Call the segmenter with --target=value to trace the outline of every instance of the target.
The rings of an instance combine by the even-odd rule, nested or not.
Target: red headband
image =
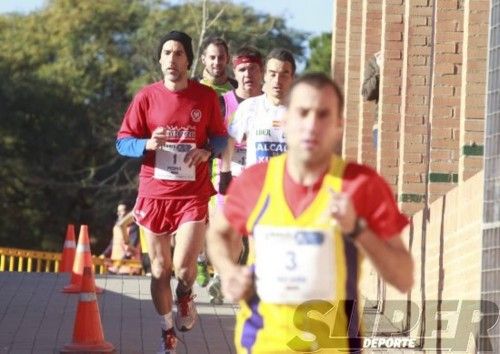
[[[262,66],[262,62],[260,58],[256,56],[252,55],[247,55],[243,56],[238,56],[233,59],[233,67],[236,68],[239,64],[254,63],[259,64],[257,65]]]

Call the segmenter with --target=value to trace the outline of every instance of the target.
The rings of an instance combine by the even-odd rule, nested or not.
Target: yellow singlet
[[[301,215],[294,217],[286,201],[283,184],[285,169],[286,154],[270,159],[262,191],[247,223],[247,228],[251,233],[249,263],[255,270],[257,293],[250,301],[240,303],[241,309],[238,314],[235,332],[235,341],[238,353],[267,354],[312,352],[319,353],[344,353],[350,349],[360,348],[360,312],[357,306],[357,289],[361,258],[352,242],[343,238],[327,210],[330,199],[329,189],[339,192],[342,186],[342,176],[346,163],[338,157],[332,158],[331,169],[325,176],[317,196]]]

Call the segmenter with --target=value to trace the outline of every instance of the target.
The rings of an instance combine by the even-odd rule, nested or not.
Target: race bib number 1
[[[335,255],[332,233],[327,230],[290,228],[284,227],[274,227],[259,225],[254,230],[255,252],[255,266],[257,293],[262,300],[266,302],[280,304],[299,304],[305,301],[316,299],[332,300],[335,296],[335,284],[336,277],[334,269]]]
[[[189,167],[184,161],[186,154],[192,149],[196,148],[196,144],[192,143],[166,143],[161,150],[157,150],[155,158],[154,178],[158,179],[180,181],[194,181],[196,177],[195,166]]]

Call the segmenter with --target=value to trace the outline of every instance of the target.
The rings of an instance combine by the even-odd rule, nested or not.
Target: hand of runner
[[[226,269],[220,273],[221,279],[222,291],[224,296],[227,300],[235,302],[244,299],[250,298],[254,294],[253,274],[252,270],[248,267],[236,265]]]
[[[211,152],[207,150],[198,148],[196,148],[191,150],[185,155],[184,161],[189,167],[198,165],[199,163],[208,161],[209,157],[210,159]]]
[[[157,150],[161,148],[165,143],[167,139],[166,133],[166,129],[163,127],[158,127],[153,131],[152,136],[149,140],[147,140],[146,146],[146,150]]]
[[[332,217],[336,219],[340,228],[343,233],[348,233],[352,231],[355,227],[357,215],[349,196],[345,193],[338,193],[329,188],[329,192],[331,197],[329,207],[330,212]]]

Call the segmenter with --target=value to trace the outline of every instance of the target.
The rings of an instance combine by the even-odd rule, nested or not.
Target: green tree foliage
[[[136,192],[139,160],[120,158],[116,152],[114,142],[124,112],[134,93],[145,84],[159,79],[160,72],[156,57],[157,40],[166,32],[173,29],[183,30],[191,35],[196,49],[201,31],[202,2],[198,1],[174,6],[166,2],[153,0],[111,0],[101,1],[51,0],[43,10],[26,15],[0,15],[0,246],[37,249],[60,250],[66,223],[89,223],[92,236],[98,240],[97,248],[101,248],[109,239],[117,200],[125,198],[133,202]],[[207,8],[209,26],[205,35],[216,34],[225,37],[233,48],[246,44],[256,45],[265,53],[272,47],[283,46],[293,51],[299,59],[303,57],[302,43],[306,35],[289,29],[283,19],[255,12],[252,8],[223,1],[210,1]]]
[[[147,14],[147,9],[131,1],[114,0],[99,3],[61,0],[51,2],[45,11],[27,16],[3,16],[1,20],[0,41],[0,65],[2,76],[0,91],[0,100],[3,104],[0,129],[2,138],[1,186],[0,225],[1,244],[22,247],[53,249],[60,249],[60,235],[66,222],[89,223],[98,227],[109,222],[110,206],[101,213],[98,206],[110,204],[123,189],[126,195],[129,190],[123,187],[124,173],[119,172],[125,162],[117,157],[113,147],[114,135],[119,117],[127,102],[127,83],[132,77],[131,66],[126,56],[131,47],[123,40],[123,36],[130,37],[141,24],[141,18]]]
[[[307,63],[306,68],[306,72],[322,72],[330,75],[331,71],[331,57],[332,53],[331,38],[332,34],[331,33],[322,33],[321,35],[313,37],[309,42],[309,47],[311,52],[310,57]]]
[[[284,19],[256,12],[253,8],[235,4],[229,1],[207,1],[207,21],[210,25],[204,34],[204,38],[211,36],[220,36],[228,42],[230,48],[234,50],[243,45],[252,45],[258,48],[266,55],[272,48],[283,47],[292,51],[298,60],[304,60],[304,49],[302,44],[306,38],[306,34],[287,27]],[[189,2],[186,4],[166,7],[161,1],[153,5],[152,10],[144,21],[144,25],[138,30],[133,42],[134,46],[137,50],[132,58],[138,74],[130,87],[130,91],[134,92],[146,83],[160,78],[161,73],[157,64],[156,51],[158,40],[162,33],[174,28],[192,35],[194,52],[198,51],[202,29],[201,25],[203,13],[203,6],[202,1]],[[202,69],[199,64],[192,74],[200,74]]]

